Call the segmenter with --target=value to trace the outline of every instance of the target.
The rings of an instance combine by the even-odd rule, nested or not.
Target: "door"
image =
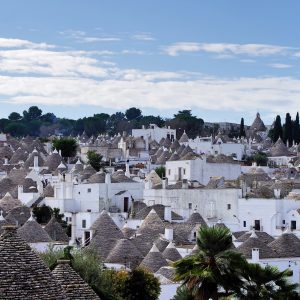
[[[129,198],[128,197],[124,197],[124,212],[128,212]]]
[[[297,221],[293,220],[291,222],[291,230],[296,230],[296,222]]]
[[[260,231],[260,220],[255,220],[254,223],[254,228],[256,231]]]
[[[180,166],[178,169],[178,180],[181,181],[182,179],[182,169]]]

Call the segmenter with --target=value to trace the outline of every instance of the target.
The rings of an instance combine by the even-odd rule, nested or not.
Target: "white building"
[[[205,156],[190,160],[166,161],[166,176],[170,184],[184,179],[192,181],[195,180],[205,185],[209,182],[210,178],[216,176],[223,176],[227,180],[236,180],[241,173],[241,165],[234,163],[208,163]]]
[[[135,137],[142,137],[146,140],[150,140],[148,139],[154,140],[158,142],[163,138],[168,138],[172,140],[176,139],[176,131],[175,129],[171,129],[169,125],[168,128],[161,128],[159,127],[155,124],[150,124],[149,128],[145,128],[145,126],[144,125],[142,129],[132,129],[132,136]]]

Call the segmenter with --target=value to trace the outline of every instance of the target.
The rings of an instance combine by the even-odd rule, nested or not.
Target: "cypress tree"
[[[298,144],[300,141],[300,134],[299,117],[299,113],[297,112],[295,121],[293,123],[293,140]]]
[[[273,142],[276,142],[280,136],[282,139],[283,132],[281,123],[281,119],[279,115],[277,115],[274,123],[273,134]]]
[[[240,136],[241,137],[245,137],[246,135],[244,125],[244,118],[241,118],[240,129],[239,137]]]
[[[286,116],[283,135],[283,140],[286,144],[288,141],[289,146],[291,146],[293,141],[292,128],[292,122],[291,117],[289,113],[287,113]]]

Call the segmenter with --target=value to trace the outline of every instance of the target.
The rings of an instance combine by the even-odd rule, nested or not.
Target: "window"
[[[282,220],[282,224],[285,224],[285,220]]]
[[[80,194],[80,191],[77,193]]]
[[[191,209],[192,209],[192,203],[188,203],[188,208]]]
[[[227,210],[230,210],[231,208],[231,204],[227,204]]]
[[[296,222],[297,221],[293,220],[291,222],[291,230],[296,230]]]
[[[171,169],[168,169],[168,175],[171,175]]]
[[[82,220],[82,228],[86,228],[86,220]]]
[[[72,217],[70,217],[68,218],[69,222],[72,222]]]
[[[184,176],[186,173],[186,169],[184,167],[183,172]]]
[[[246,221],[243,221],[243,227],[246,227]]]
[[[87,191],[89,193],[91,193],[91,188],[88,188]]]

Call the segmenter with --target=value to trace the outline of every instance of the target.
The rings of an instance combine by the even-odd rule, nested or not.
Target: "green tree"
[[[273,129],[272,134],[272,138],[273,142],[276,142],[280,136],[281,139],[283,135],[283,131],[281,123],[281,119],[279,115],[277,115],[275,120]]]
[[[267,166],[268,162],[268,158],[266,153],[262,152],[258,152],[252,157],[253,161],[255,161],[258,166]]]
[[[87,154],[88,163],[97,171],[99,171],[102,165],[102,155],[99,154],[94,151],[88,151]]]
[[[245,137],[246,135],[244,125],[244,118],[241,118],[240,129],[239,137],[240,136],[241,137]]]
[[[292,121],[291,117],[289,113],[287,113],[286,116],[284,128],[283,133],[283,140],[284,142],[289,144],[289,146],[291,146],[293,141],[293,128]]]
[[[183,285],[188,289],[190,293],[194,293],[197,300],[218,299],[219,295],[228,296],[234,293],[234,290],[242,284],[240,276],[241,269],[246,262],[242,255],[237,252],[231,250],[232,244],[232,237],[229,229],[220,227],[208,227],[204,226],[200,228],[197,243],[199,249],[198,253],[184,258],[174,263],[174,267],[176,268],[175,276],[178,281],[183,281]],[[220,291],[221,287],[224,291]]]
[[[34,206],[33,211],[33,213],[35,217],[37,222],[43,224],[44,224],[48,223],[51,218],[53,211],[51,207],[47,206],[45,204],[41,206]]]
[[[66,137],[68,138],[57,138],[53,140],[53,148],[58,149],[56,150],[61,150],[62,154],[62,157],[73,157],[76,155],[77,147],[77,143],[75,139]]]
[[[160,293],[160,284],[157,278],[151,273],[141,268],[135,268],[129,272],[127,277],[124,283],[124,290],[122,294],[123,298],[127,300],[141,300],[139,299],[148,300],[157,300]]]
[[[36,120],[40,118],[42,114],[42,110],[40,109],[36,106],[32,106],[27,110],[29,111],[24,110],[23,113],[24,120],[29,121]]]
[[[299,286],[296,284],[291,284],[288,277],[292,275],[292,271],[289,270],[279,271],[276,267],[268,265],[265,268],[258,264],[253,264],[247,263],[242,270],[243,284],[235,295],[239,300],[253,299],[262,300],[266,299],[281,300],[285,300],[300,299],[299,295],[297,294],[296,289]]]
[[[166,175],[166,168],[163,166],[159,166],[161,167],[157,167],[155,170],[155,172],[161,177],[159,178],[164,178]]]
[[[19,113],[15,112],[13,112],[9,115],[8,119],[12,121],[17,121],[22,119],[22,117]]]
[[[138,118],[142,116],[142,113],[140,109],[134,107],[130,107],[132,108],[127,109],[125,113],[126,118],[130,121]]]
[[[300,132],[299,117],[299,113],[297,112],[295,120],[293,123],[293,140],[298,144],[300,141]]]
[[[19,136],[23,136],[26,135],[27,131],[26,126],[24,124],[17,122],[10,122],[12,123],[7,123],[7,124],[4,129],[4,132],[9,134],[15,137]]]

